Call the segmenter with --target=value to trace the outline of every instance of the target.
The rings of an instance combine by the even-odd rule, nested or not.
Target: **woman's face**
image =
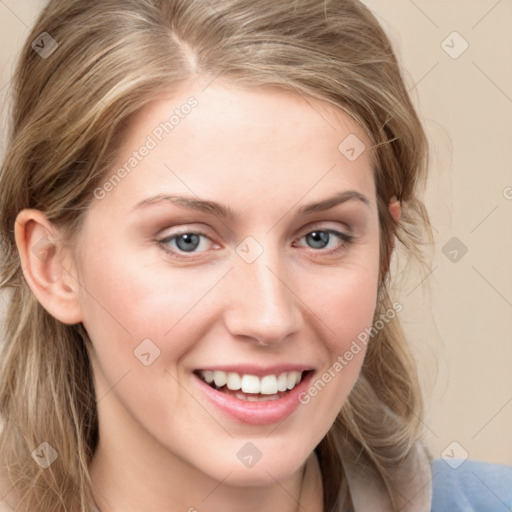
[[[371,325],[376,303],[379,271],[379,228],[371,159],[370,142],[349,116],[323,102],[275,89],[242,89],[216,81],[202,90],[198,83],[148,105],[133,118],[117,162],[87,211],[77,250],[76,273],[80,283],[79,301],[85,327],[90,335],[100,426],[100,445],[138,464],[156,464],[163,471],[174,463],[219,480],[228,478],[233,485],[256,485],[284,478],[296,471],[328,431],[358,377],[365,352],[363,343],[349,361],[345,356],[360,333]],[[208,380],[214,376],[219,387],[227,377],[232,388],[240,383],[247,392],[236,398],[237,391],[216,390],[197,375],[201,369]],[[276,388],[293,387],[296,371],[303,371],[303,382],[287,393],[275,394]],[[338,196],[345,200],[324,202]]]

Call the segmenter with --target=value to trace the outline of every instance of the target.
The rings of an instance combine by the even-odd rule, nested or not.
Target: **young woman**
[[[456,471],[442,460],[434,461],[422,442],[422,402],[415,367],[400,326],[401,298],[388,295],[390,258],[396,242],[421,260],[420,244],[432,236],[419,192],[426,175],[428,150],[424,131],[411,103],[389,41],[371,13],[358,0],[221,0],[51,0],[42,12],[23,49],[15,77],[11,130],[0,178],[0,225],[3,254],[2,287],[10,291],[0,366],[0,407],[4,420],[0,443],[4,510],[29,511],[282,512],[463,510],[464,500],[472,500],[474,510],[493,510],[491,499],[512,500],[506,486],[511,479],[508,468],[466,462]],[[503,488],[471,496],[466,486],[470,474],[499,481]]]

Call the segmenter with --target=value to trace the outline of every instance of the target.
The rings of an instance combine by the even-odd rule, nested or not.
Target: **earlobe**
[[[398,222],[400,218],[401,212],[401,203],[396,196],[393,196],[390,201],[389,204],[389,209],[392,216],[396,223],[397,222]]]
[[[18,213],[15,224],[15,238],[21,262],[23,274],[27,283],[39,302],[53,317],[66,324],[75,324],[82,321],[81,311],[78,294],[78,283],[73,276],[74,272],[71,257],[57,230],[41,211],[33,209],[25,209]]]

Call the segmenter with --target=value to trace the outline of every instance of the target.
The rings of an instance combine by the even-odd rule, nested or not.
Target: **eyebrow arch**
[[[169,202],[188,209],[209,213],[222,218],[227,218],[231,219],[236,218],[235,212],[229,207],[216,202],[187,196],[160,194],[140,201],[132,210],[133,211],[161,202]],[[321,201],[302,206],[297,212],[302,216],[317,212],[325,211],[350,200],[358,200],[370,208],[370,202],[368,198],[356,190],[346,190]]]
[[[370,201],[366,196],[355,190],[349,190],[340,192],[331,197],[319,202],[309,204],[304,206],[299,209],[298,213],[302,215],[329,210],[330,209],[338,205],[354,199],[361,202],[370,208]]]
[[[205,200],[189,196],[172,195],[164,194],[160,194],[140,201],[132,210],[132,211],[162,202],[169,202],[188,209],[210,213],[223,218],[235,218],[235,213],[229,206],[225,206],[213,201]]]

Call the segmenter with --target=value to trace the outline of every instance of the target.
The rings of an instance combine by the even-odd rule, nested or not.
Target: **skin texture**
[[[26,279],[41,304],[54,316],[65,323],[83,322],[92,340],[91,356],[98,401],[100,443],[91,467],[95,495],[102,512],[161,511],[295,511],[305,463],[308,469],[300,502],[310,512],[321,512],[322,493],[318,462],[312,450],[326,434],[357,379],[364,356],[364,349],[312,400],[297,409],[281,423],[263,426],[246,425],[217,410],[203,395],[192,374],[195,369],[230,363],[269,365],[284,363],[307,363],[321,376],[365,328],[371,326],[379,279],[379,227],[369,141],[360,127],[345,113],[324,102],[275,89],[244,89],[217,80],[207,87],[197,81],[152,102],[133,117],[116,166],[124,164],[168,115],[193,95],[199,103],[128,175],[101,199],[94,198],[74,247],[61,247],[59,231],[37,210],[23,210],[18,216],[15,232]],[[164,201],[132,211],[140,201],[159,194],[181,194],[229,205],[238,218],[226,220],[206,212],[195,212]],[[367,197],[369,204],[353,199],[324,212],[298,216],[298,208],[345,190],[355,190]],[[167,253],[158,241],[178,233],[199,231],[205,235],[192,253],[181,250],[182,259]],[[351,162],[337,148],[350,133],[358,136],[368,149]],[[321,248],[306,234],[330,228],[355,236],[349,245],[332,234]],[[236,454],[249,440],[261,451],[262,458],[250,468],[241,464]],[[253,263],[247,263],[235,250],[250,235],[263,250]],[[147,338],[161,351],[149,366],[143,365],[133,352]],[[30,249],[44,237],[48,238],[46,258],[38,257]],[[176,238],[165,246],[180,252]],[[398,202],[391,206],[394,216],[399,216]]]

